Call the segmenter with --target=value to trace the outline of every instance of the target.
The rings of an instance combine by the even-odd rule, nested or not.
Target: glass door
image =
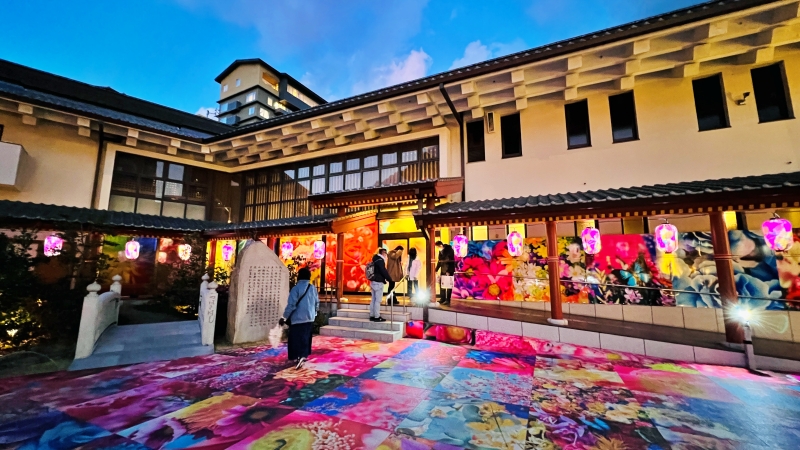
[[[418,283],[420,287],[426,286],[426,272],[427,262],[425,256],[426,244],[426,240],[423,236],[417,237],[404,237],[392,238],[389,236],[382,236],[381,247],[391,251],[399,246],[403,246],[402,266],[405,273],[407,270],[409,249],[413,248],[416,249],[417,255],[416,259],[421,262],[421,268],[418,277]],[[401,297],[407,294],[407,284],[405,281],[396,288],[396,293]]]

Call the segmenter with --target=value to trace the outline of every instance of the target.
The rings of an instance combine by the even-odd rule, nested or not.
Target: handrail
[[[389,302],[389,298],[396,298],[394,294],[396,290],[400,287],[400,283],[401,283],[408,278],[405,274],[401,279],[401,280],[397,281],[395,286],[392,290],[388,292],[386,297],[387,301],[387,305],[390,309],[390,322],[394,323],[393,322],[393,304]],[[403,309],[403,313],[406,314],[406,307],[405,303],[406,303],[405,295],[404,293]]]
[[[587,280],[583,281],[579,280],[567,280],[559,279],[559,283],[565,284],[570,283],[619,288],[665,291],[671,293],[684,294],[696,294],[716,296],[721,297],[721,294],[713,292],[702,292],[668,288],[663,288],[643,286],[633,285],[624,285],[607,283],[591,282]],[[526,276],[521,276],[510,274],[483,274],[479,273],[470,275],[466,272],[456,270],[455,275],[483,276],[504,277],[511,277],[517,279],[522,279],[549,282],[549,278],[532,277]],[[755,300],[772,301],[778,301],[789,302],[794,300],[750,296],[742,295],[737,295],[738,298],[743,298]]]

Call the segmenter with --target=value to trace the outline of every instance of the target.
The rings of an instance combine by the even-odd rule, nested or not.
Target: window
[[[250,107],[248,110],[248,115],[254,115],[255,113],[255,107]]]
[[[518,113],[513,114],[501,117],[502,158],[518,157],[522,155],[521,135],[520,114]]]
[[[2,138],[4,127],[3,125],[0,125],[0,140],[2,140]]]
[[[696,112],[698,121],[699,131],[704,131],[725,128],[729,126],[726,108],[721,73],[713,76],[705,78],[693,80],[693,88]]]
[[[228,86],[226,83],[224,86],[223,84],[222,90],[223,92],[227,92],[228,90]]]
[[[252,102],[256,100],[256,93],[254,92],[250,92],[252,93],[248,93],[246,97],[246,103]]]
[[[484,129],[483,120],[466,123],[467,131],[467,162],[472,162],[485,161],[485,152]]]
[[[611,120],[613,143],[635,140],[639,139],[633,91],[625,93],[609,96],[609,104]]]
[[[266,119],[270,118],[269,111],[263,108],[259,108],[259,114],[262,118]]]
[[[262,81],[266,84],[271,87],[276,91],[279,89],[278,80],[273,77],[267,73],[266,72],[262,72]]]
[[[764,67],[756,68],[751,70],[754,93],[760,123],[789,119],[793,117],[786,83],[784,68],[782,62]]]
[[[239,87],[241,85],[241,81],[240,79],[236,79],[235,82],[236,87]]]
[[[591,146],[590,127],[589,123],[588,104],[588,100],[583,100],[578,102],[565,105],[565,113],[567,129],[568,145],[568,149],[578,148]]]

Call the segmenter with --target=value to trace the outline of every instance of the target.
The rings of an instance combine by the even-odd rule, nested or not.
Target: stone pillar
[[[557,230],[557,221],[547,221],[546,225],[547,239],[546,237],[547,251],[548,275],[551,309],[551,317],[547,319],[550,324],[561,326],[565,326],[569,323],[563,318],[561,292],[560,285],[560,259],[558,251]]]
[[[727,342],[737,344],[743,343],[743,328],[733,315],[733,308],[738,302],[738,295],[735,282],[727,228],[722,211],[710,212],[711,235],[717,274],[718,288],[722,304],[726,338]]]

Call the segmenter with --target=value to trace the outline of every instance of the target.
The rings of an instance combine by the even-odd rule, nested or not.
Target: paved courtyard
[[[578,347],[537,342],[538,355],[531,351],[507,352],[501,335],[496,345],[456,346],[437,342],[406,339],[388,345],[339,338],[315,337],[313,358],[300,371],[286,365],[286,348],[253,347],[234,349],[221,354],[87,372],[66,372],[5,380],[0,385],[0,447],[34,449],[169,449],[184,448],[223,449],[496,449],[783,449],[800,448],[800,378],[786,374],[762,379],[741,369],[669,362]]]

